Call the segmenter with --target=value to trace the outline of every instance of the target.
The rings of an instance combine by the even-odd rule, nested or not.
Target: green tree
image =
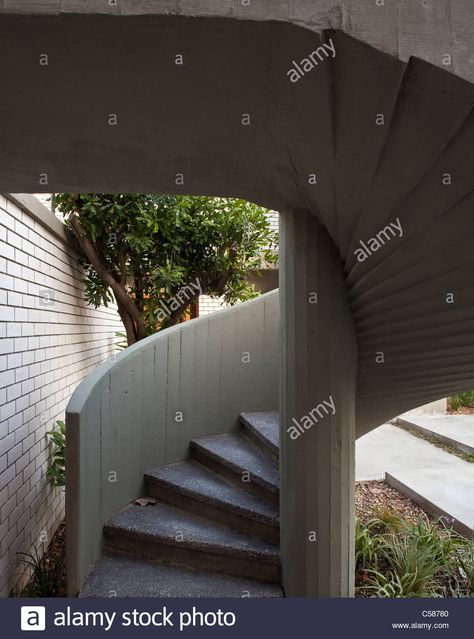
[[[265,209],[244,200],[194,196],[164,196],[140,194],[84,194],[62,193],[53,195],[53,206],[63,214],[66,223],[72,230],[82,251],[85,274],[85,292],[87,301],[96,307],[116,300],[129,345],[159,330],[176,324],[195,303],[199,295],[223,296],[225,302],[232,304],[254,297],[257,293],[247,280],[248,274],[276,261],[276,233],[270,228]]]

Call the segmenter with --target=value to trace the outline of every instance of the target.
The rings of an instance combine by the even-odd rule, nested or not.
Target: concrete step
[[[159,502],[155,505],[146,507],[131,505],[108,520],[104,526],[105,548],[137,554],[150,559],[158,559],[189,567],[227,573],[265,581],[278,582],[280,574],[278,546],[256,539],[225,526],[163,503]]]
[[[251,442],[242,433],[221,435],[191,440],[191,453],[193,458],[234,482],[237,486],[253,492],[273,501],[273,503],[278,504],[279,496],[279,470],[277,464],[268,458],[267,454]]]
[[[180,567],[128,555],[106,552],[95,564],[80,592],[79,597],[152,597],[209,597],[213,598],[228,597],[282,597],[283,593],[280,585],[257,581],[240,577]]]
[[[145,474],[148,495],[195,514],[206,517],[213,521],[227,525],[233,529],[273,543],[279,543],[279,511],[278,507],[260,496],[254,495],[226,481],[219,475],[197,462],[191,460],[149,470]]]
[[[474,415],[440,415],[438,416],[418,415],[407,413],[395,419],[394,423],[404,426],[415,433],[437,440],[441,443],[446,444],[463,453],[470,455],[474,455]]]
[[[269,453],[272,459],[277,463],[279,459],[279,444],[280,440],[279,431],[279,413],[275,411],[267,412],[245,413],[240,414],[240,421],[244,428],[243,432],[249,436],[254,442],[261,446],[262,450]]]

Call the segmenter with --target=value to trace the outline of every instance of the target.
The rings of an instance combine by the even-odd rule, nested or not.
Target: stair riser
[[[221,554],[187,548],[183,545],[169,545],[159,542],[138,539],[105,532],[105,550],[120,551],[144,557],[148,559],[155,559],[186,567],[190,567],[202,570],[225,573],[273,583],[280,583],[280,569],[279,564],[265,561],[261,558],[253,558],[241,557],[230,554]]]
[[[194,514],[210,519],[215,522],[224,524],[238,531],[271,543],[279,544],[279,527],[244,515],[227,510],[221,506],[208,503],[168,488],[166,485],[153,481],[146,482],[148,494],[153,497]]]
[[[274,449],[267,441],[260,437],[259,437],[257,433],[248,427],[244,426],[242,433],[255,445],[262,451],[274,462],[279,463],[279,451]]]
[[[268,500],[275,505],[279,505],[279,493],[271,491],[270,489],[260,483],[257,478],[252,478],[251,482],[242,481],[242,477],[240,473],[234,470],[218,460],[204,453],[198,448],[192,447],[191,452],[192,458],[232,482],[238,487],[260,496]]]

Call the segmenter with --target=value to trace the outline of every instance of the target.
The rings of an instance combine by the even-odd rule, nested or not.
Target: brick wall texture
[[[62,489],[51,486],[46,475],[52,451],[45,434],[60,419],[64,419],[67,402],[79,382],[100,363],[113,354],[116,340],[115,331],[124,330],[114,307],[94,309],[84,301],[81,269],[73,249],[10,201],[0,195],[0,596],[8,596],[11,590],[23,585],[27,577],[24,564],[18,561],[17,552],[45,548],[64,515],[64,494]]]

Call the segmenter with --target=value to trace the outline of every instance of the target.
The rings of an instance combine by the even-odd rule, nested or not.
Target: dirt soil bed
[[[356,493],[355,500],[356,516],[364,523],[374,517],[374,509],[378,509],[383,510],[388,508],[392,510],[397,514],[411,523],[416,523],[427,514],[412,500],[406,497],[383,481],[365,481],[356,483]]]
[[[449,408],[449,406],[448,405],[447,412],[448,414],[457,415],[467,415],[474,414],[474,407],[461,407],[455,411]]]

